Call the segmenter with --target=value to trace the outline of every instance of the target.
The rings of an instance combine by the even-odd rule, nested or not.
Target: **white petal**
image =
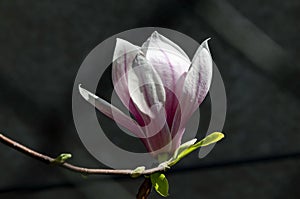
[[[145,124],[144,117],[140,111],[136,108],[131,99],[129,94],[128,83],[128,71],[132,70],[132,65],[133,61],[136,56],[136,54],[140,52],[140,51],[139,47],[134,45],[127,41],[118,38],[116,41],[116,45],[113,58],[112,71],[112,77],[114,88],[115,91],[124,105],[131,113],[139,124],[141,125]]]
[[[183,50],[176,44],[167,38],[155,31],[147,40],[142,46],[141,49],[145,54],[147,59],[155,68],[159,72],[161,70],[161,79],[167,78],[173,78],[169,75],[173,75],[175,79],[174,81],[185,72],[187,72],[191,63],[189,58]],[[168,70],[167,73],[164,73],[164,70]],[[163,76],[168,75],[168,77]],[[160,67],[164,66],[165,68]]]
[[[130,97],[128,87],[128,71],[132,69],[132,63],[138,52],[140,51],[138,47],[122,39],[117,38],[116,45],[113,58],[112,71],[112,79],[114,87],[114,89],[124,105],[129,109],[130,99]]]
[[[179,79],[183,74],[187,72],[191,63],[190,60],[184,51],[176,44],[167,38],[155,31],[147,40],[142,46],[141,49],[146,55],[147,60],[151,63],[160,76],[163,83],[166,89],[166,101],[168,102],[165,106],[167,113],[167,118],[169,126],[171,126],[173,119],[174,113],[175,113],[182,88],[178,83]],[[181,91],[178,93],[177,91]]]
[[[116,40],[116,44],[113,57],[113,61],[120,60],[124,60],[122,59],[118,59],[124,57],[124,54],[130,54],[131,58],[132,59],[127,60],[127,62],[131,60],[131,63],[137,53],[140,51],[140,47],[136,46],[125,40],[118,38]],[[122,61],[118,61],[122,64],[125,64],[120,62]]]
[[[183,89],[183,93],[187,93],[190,98],[190,101],[194,102],[196,106],[195,108],[198,108],[198,105],[201,104],[208,92],[211,84],[213,65],[208,45],[208,40],[210,39],[206,39],[200,46],[196,52],[192,61],[191,67],[187,75]]]
[[[79,91],[82,97],[91,104],[104,114],[115,121],[117,123],[121,125],[133,133],[138,137],[145,137],[144,134],[140,128],[133,119],[130,118],[117,108],[87,90],[83,88],[79,84]]]
[[[151,57],[149,50],[151,50],[151,48],[161,49],[167,51],[165,52],[170,53],[181,59],[185,60],[186,62],[190,62],[190,60],[189,58],[183,50],[176,44],[167,38],[160,34],[156,31],[155,30],[152,34],[142,46],[142,50],[146,55],[147,59]]]
[[[141,49],[144,53],[146,55],[146,59],[150,62],[159,74],[164,84],[167,88],[173,92],[175,92],[176,88],[176,83],[178,79],[183,73],[188,71],[190,64],[190,60],[184,51],[176,44],[162,35],[155,31],[142,46]]]
[[[137,107],[141,111],[145,114],[151,117],[154,117],[151,110],[151,106],[158,104],[165,104],[166,97],[165,94],[164,86],[158,74],[151,64],[146,60],[145,56],[141,53],[139,53],[134,60],[133,65],[133,70],[128,72],[128,87],[130,96]]]
[[[180,105],[176,112],[175,118],[181,118],[180,121],[173,121],[181,124],[175,129],[179,129],[184,128],[187,121],[202,102],[207,94],[209,90],[211,82],[212,76],[212,60],[208,46],[207,39],[200,46],[196,52],[192,61],[191,67],[187,74],[185,79],[181,96],[180,101]],[[177,115],[180,114],[180,117]]]

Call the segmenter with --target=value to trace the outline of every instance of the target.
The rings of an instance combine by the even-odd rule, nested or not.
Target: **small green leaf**
[[[159,194],[164,197],[167,197],[169,194],[169,186],[168,181],[165,175],[159,172],[158,172],[150,175],[150,177],[152,185],[158,194]]]
[[[193,145],[181,151],[174,160],[173,160],[167,165],[171,166],[175,165],[178,162],[184,157],[191,153],[192,152],[200,147],[209,145],[214,143],[217,142],[223,138],[224,138],[224,134],[219,132],[216,132],[212,133],[200,141]]]
[[[61,154],[52,161],[52,163],[61,164],[63,164],[66,160],[71,158],[72,156],[72,154],[67,153],[63,153]]]
[[[143,171],[145,170],[145,166],[142,166],[138,167],[132,171],[131,176],[132,178],[136,178],[140,176]]]
[[[186,142],[178,147],[174,153],[173,158],[176,159],[178,155],[179,154],[184,150],[191,146],[191,145],[196,144],[194,143],[198,140],[195,138],[191,140]]]
[[[219,132],[216,132],[212,133],[200,141],[195,144],[194,146],[198,148],[199,147],[205,146],[215,143],[224,138],[224,134]]]

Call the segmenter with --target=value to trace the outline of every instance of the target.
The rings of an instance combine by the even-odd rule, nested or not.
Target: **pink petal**
[[[171,148],[171,137],[170,130],[166,122],[166,118],[165,111],[162,105],[161,104],[157,104],[157,105],[152,106],[152,110],[155,117],[151,119],[150,123],[142,128],[145,133],[147,137],[145,137],[141,138],[141,139],[145,145],[148,151],[153,153],[153,155],[160,153],[162,149],[165,152],[169,152]]]
[[[180,126],[181,122],[181,108],[183,108],[185,107],[177,106],[175,111],[174,111],[172,124],[171,126],[171,130],[172,140],[175,137],[178,132],[177,132]],[[182,91],[185,81],[187,73],[186,71],[179,79],[177,83],[176,92],[177,93],[181,93],[177,95],[179,95],[179,100],[181,97]],[[180,141],[179,139],[179,143],[175,143],[178,145],[179,144],[180,146]],[[175,141],[176,142],[178,142],[178,140]],[[179,103],[180,102],[176,103],[179,104]],[[183,130],[182,133],[184,132]],[[174,139],[173,141],[174,143]]]

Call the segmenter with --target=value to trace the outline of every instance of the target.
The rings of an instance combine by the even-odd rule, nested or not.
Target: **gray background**
[[[1,0],[0,8],[0,131],[9,136],[39,151],[55,156],[62,152],[69,152],[73,153],[72,163],[91,167],[104,167],[89,154],[80,142],[73,123],[71,102],[73,82],[80,64],[91,49],[106,38],[124,30],[145,26],[159,26],[176,30],[188,35],[200,42],[206,38],[211,37],[210,45],[214,60],[218,66],[224,80],[228,97],[228,113],[224,131],[226,136],[205,159],[198,160],[195,153],[172,169],[168,175],[170,186],[170,198],[201,198],[205,199],[226,198],[260,198],[264,199],[299,198],[300,134],[300,113],[299,70],[300,44],[299,36],[300,0],[250,1],[224,0],[200,1],[104,1],[67,1]],[[133,180],[126,178],[103,176],[90,176],[86,178],[60,168],[45,165],[0,144],[0,198],[88,198],[133,198],[142,179]],[[154,192],[150,198],[160,198]],[[118,137],[113,139],[118,142]]]

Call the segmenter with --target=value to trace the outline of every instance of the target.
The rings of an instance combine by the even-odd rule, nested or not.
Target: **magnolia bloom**
[[[141,139],[148,151],[157,158],[157,154],[168,154],[170,157],[180,145],[183,134],[184,134],[186,125],[189,119],[202,102],[207,94],[211,83],[212,75],[212,60],[208,46],[207,39],[200,45],[191,61],[184,51],[176,44],[155,31],[140,47],[121,39],[117,39],[114,54],[112,69],[112,79],[115,91],[124,105],[131,112],[131,117],[125,114],[109,103],[79,86],[79,90],[82,96],[99,110],[107,116],[111,118],[120,125],[124,127]]]

